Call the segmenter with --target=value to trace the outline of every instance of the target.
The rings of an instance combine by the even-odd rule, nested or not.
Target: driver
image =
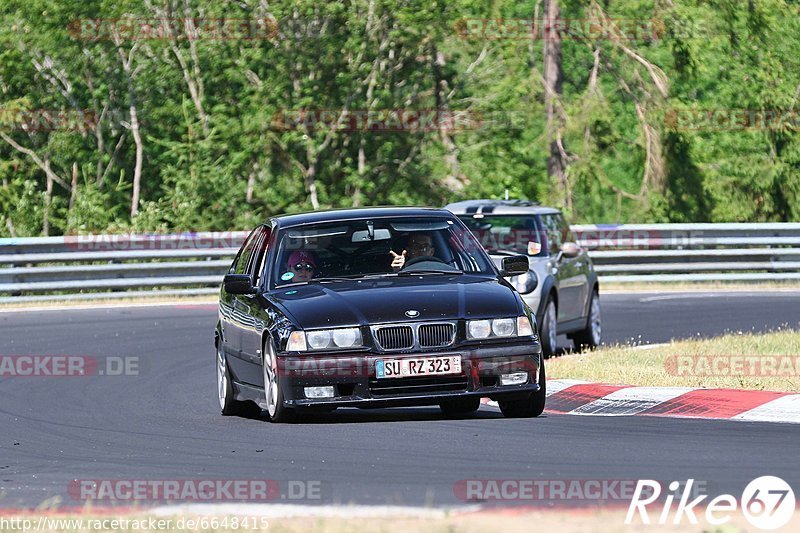
[[[434,256],[435,252],[432,236],[428,233],[414,233],[410,236],[406,247],[400,255],[391,250],[388,252],[393,256],[391,267],[396,271],[402,270],[407,260],[414,259],[418,257]]]
[[[306,282],[313,278],[316,272],[316,261],[314,252],[303,250],[297,250],[291,253],[287,261],[287,272],[281,278],[282,280],[296,282]]]

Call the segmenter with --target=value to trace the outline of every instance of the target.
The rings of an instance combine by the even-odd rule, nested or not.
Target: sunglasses
[[[310,272],[314,271],[315,267],[313,265],[306,263],[299,263],[297,264],[292,266],[291,268],[296,271],[300,271],[304,269],[308,272]]]

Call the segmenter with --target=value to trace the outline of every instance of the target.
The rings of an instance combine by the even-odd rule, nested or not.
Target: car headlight
[[[332,339],[332,333],[328,330],[321,330],[319,331],[311,331],[306,333],[306,337],[308,344],[311,349],[323,349],[330,346]]]
[[[531,327],[527,317],[522,317],[471,320],[467,322],[467,335],[468,339],[503,338],[517,336],[530,335]],[[518,333],[521,323],[519,318],[524,318],[528,323],[527,328]]]
[[[496,319],[492,321],[492,333],[496,336],[501,337],[505,337],[513,335],[515,331],[515,320],[508,318],[510,319]]]
[[[362,347],[362,337],[359,328],[338,328],[336,329],[304,331],[298,330],[291,333],[287,345],[287,351],[328,350],[332,350],[344,348]]]
[[[332,337],[334,344],[338,347],[344,348],[345,347],[352,347],[361,344],[361,338],[360,331],[355,328],[347,328],[345,329],[341,329],[333,330]]]
[[[475,339],[480,339],[488,337],[491,333],[491,321],[487,320],[473,320],[468,322],[468,337]]]
[[[534,328],[530,320],[525,314],[514,318],[506,318],[471,320],[467,322],[467,339],[504,338],[518,336],[534,336]]]

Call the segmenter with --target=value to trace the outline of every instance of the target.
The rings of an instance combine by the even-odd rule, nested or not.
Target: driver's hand
[[[389,252],[393,257],[392,264],[391,262],[391,267],[395,269],[401,269],[404,265],[406,261],[407,250],[403,250],[402,254],[398,254],[391,250]]]

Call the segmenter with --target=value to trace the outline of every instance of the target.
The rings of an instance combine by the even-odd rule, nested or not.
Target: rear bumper
[[[422,353],[390,354],[364,353],[356,355],[326,356],[279,356],[279,377],[286,405],[292,407],[381,407],[431,405],[454,399],[469,397],[487,397],[497,400],[526,395],[539,391],[538,372],[541,350],[539,343],[482,346]],[[462,370],[460,374],[418,377],[377,379],[375,375],[375,360],[429,357],[456,355],[461,356]],[[315,386],[334,386],[334,398],[306,398],[304,388]],[[504,386],[500,384],[500,374],[524,372],[529,375],[525,384]]]

